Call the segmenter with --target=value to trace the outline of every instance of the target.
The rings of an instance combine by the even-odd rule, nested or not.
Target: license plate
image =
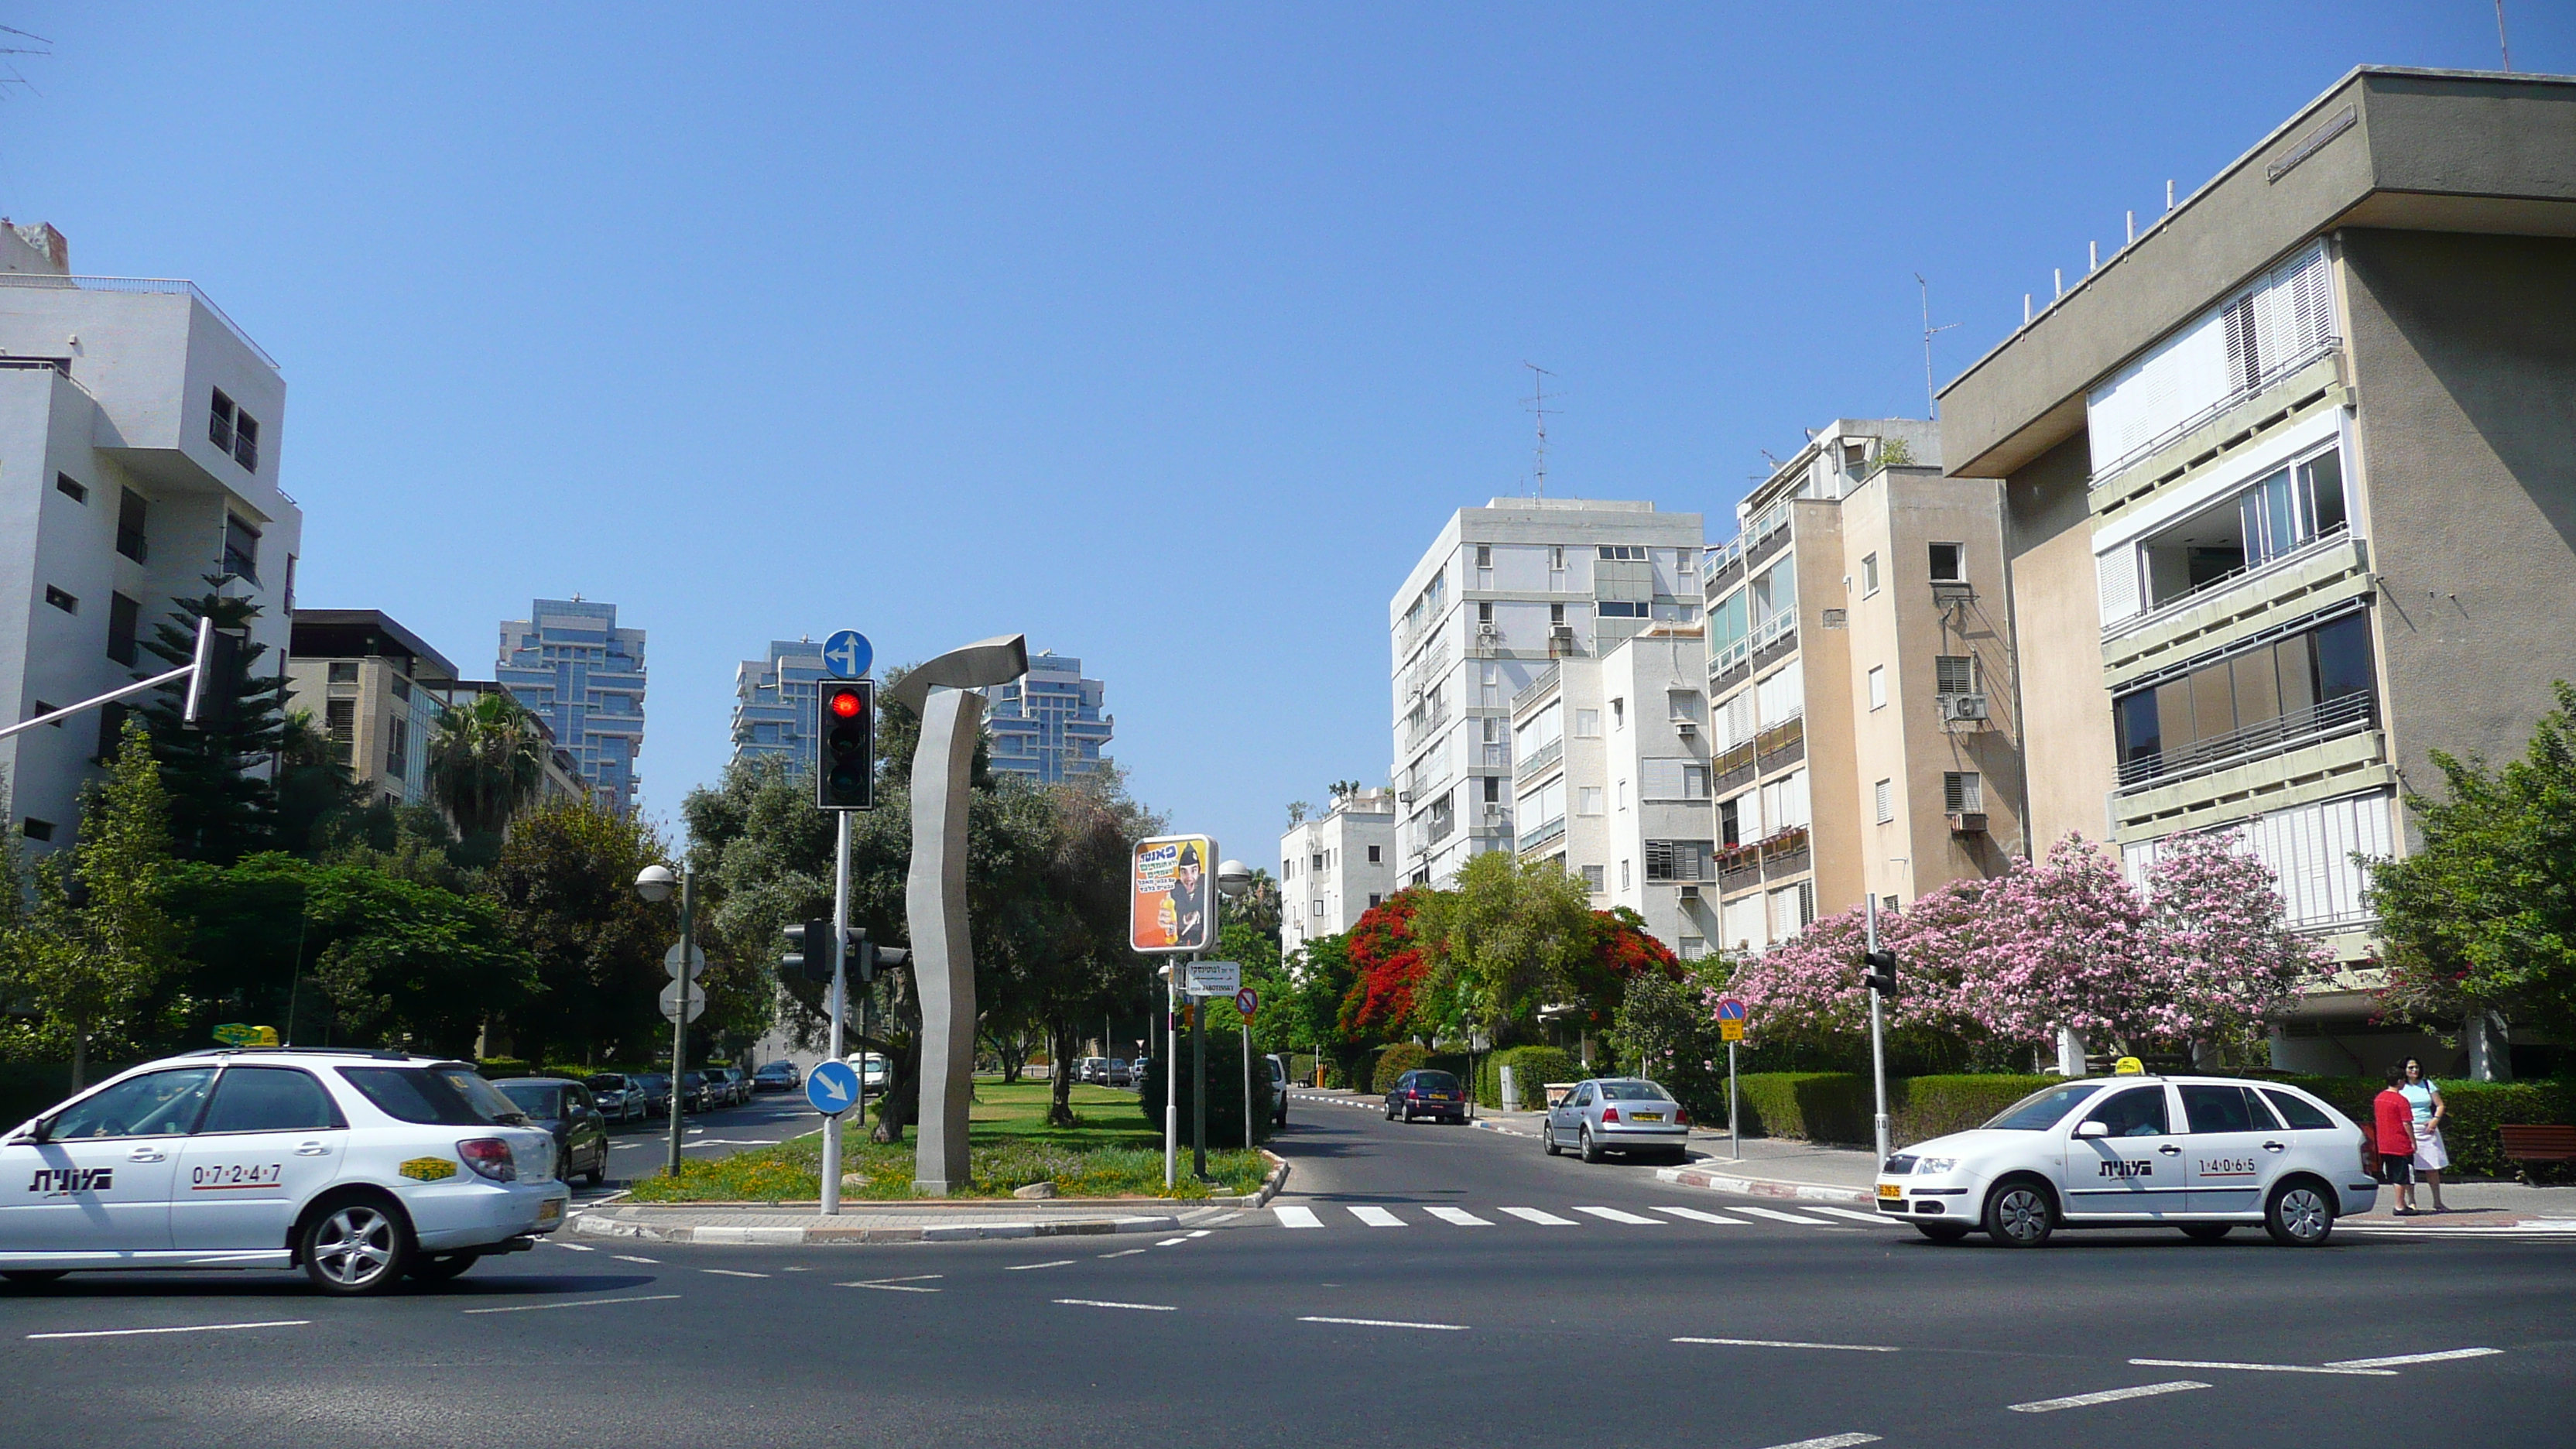
[[[560,1219],[563,1207],[562,1201],[549,1199],[541,1203],[538,1219],[541,1222],[552,1222]]]
[[[1889,1183],[1878,1184],[1877,1192],[1880,1199],[1899,1199],[1902,1195],[1901,1185]]]
[[[1664,1114],[1657,1112],[1638,1112],[1633,1114],[1635,1120],[1643,1122],[1661,1122],[1664,1118]]]

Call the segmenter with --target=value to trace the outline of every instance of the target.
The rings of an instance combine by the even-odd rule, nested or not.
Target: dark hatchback
[[[585,1084],[557,1078],[522,1077],[497,1080],[491,1084],[531,1119],[531,1125],[552,1133],[557,1145],[557,1175],[567,1181],[577,1173],[594,1187],[605,1180],[610,1147],[607,1121]]]
[[[1385,1114],[1388,1119],[1410,1122],[1418,1115],[1459,1124],[1467,1122],[1468,1107],[1463,1089],[1454,1074],[1441,1070],[1417,1069],[1403,1073],[1385,1097]]]
[[[792,1091],[801,1086],[801,1078],[793,1062],[778,1060],[761,1065],[753,1074],[752,1083],[755,1092]]]

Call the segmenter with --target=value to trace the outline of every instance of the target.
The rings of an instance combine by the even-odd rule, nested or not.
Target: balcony
[[[1562,754],[1562,739],[1549,742],[1535,750],[1516,767],[1515,781],[1523,781],[1540,772],[1559,760]]]
[[[62,276],[38,273],[0,273],[0,286],[107,292],[182,295],[192,298],[228,330],[235,339],[274,370],[280,370],[277,361],[247,335],[218,305],[192,282],[182,279],[87,276]]]
[[[2307,367],[2338,352],[2343,339],[2330,336],[2267,368],[2248,386],[2237,388],[2094,470],[2087,486],[2096,490],[2127,469],[2182,440],[2186,436]]]
[[[1553,662],[1535,676],[1531,684],[1513,697],[1510,709],[1515,716],[1542,700],[1545,695],[1556,688],[1560,681],[1561,666]]]
[[[1409,721],[1404,750],[1409,751],[1415,749],[1447,727],[1452,718],[1445,707],[1438,713],[1418,721]]]
[[[1453,810],[1445,813],[1436,813],[1432,815],[1426,836],[1430,842],[1437,844],[1456,832],[1457,813]]]
[[[1715,756],[1711,764],[1713,794],[1724,794],[1753,776],[1756,765],[1756,747],[1754,741],[1745,741]]]
[[[1566,821],[1564,816],[1560,815],[1520,835],[1517,842],[1518,851],[1525,853],[1540,848],[1565,835]]]
[[[2117,774],[2121,793],[2132,793],[2339,735],[2372,728],[2376,719],[2376,695],[2363,691],[2326,701],[2313,707],[2124,763]]]

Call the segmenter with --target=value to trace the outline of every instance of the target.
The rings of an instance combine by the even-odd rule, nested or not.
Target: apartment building
[[[1759,950],[1873,894],[1893,908],[1954,879],[1998,876],[2023,847],[2013,657],[1998,486],[1990,480],[1942,476],[1936,424],[1909,419],[1835,419],[1740,503],[1738,539],[1709,551],[1702,572],[1708,610],[1706,670],[1719,915],[1715,938],[1726,948]]]
[[[1031,657],[1026,675],[988,691],[993,699],[987,725],[992,741],[990,768],[1044,783],[1056,782],[1097,771],[1114,732],[1114,717],[1103,712],[1105,685],[1099,680],[1084,677],[1082,660],[1047,650]]]
[[[429,798],[426,779],[429,746],[458,678],[456,669],[445,657],[383,611],[367,609],[300,610],[292,619],[287,666],[289,684],[288,709],[308,714],[355,777],[380,799],[395,805],[418,804]]]
[[[2548,683],[2576,669],[2576,187],[2576,78],[2360,67],[2290,119],[1954,380],[1942,395],[1943,454],[1955,473],[2006,479],[2006,531],[2024,676],[2032,836],[2107,836],[2138,871],[2174,832],[2230,826],[2277,872],[2292,921],[2332,947],[2341,968],[2309,994],[2274,1058],[2304,1069],[2375,1069],[2398,1049],[2370,1035],[2372,925],[2355,856],[2403,854],[2411,827],[2399,793],[2441,787],[2429,752],[2511,757],[2551,702]],[[2501,1070],[2506,1055],[2471,1022],[2473,1066]]]
[[[496,678],[524,707],[544,720],[602,806],[624,816],[633,814],[641,786],[633,766],[643,739],[646,682],[645,630],[618,627],[616,605],[584,601],[577,596],[568,600],[534,600],[528,619],[502,622]]]
[[[191,282],[72,275],[65,239],[50,226],[0,223],[0,688],[17,720],[96,696],[169,667],[145,646],[181,597],[203,597],[213,575],[226,595],[250,600],[259,611],[251,629],[260,671],[285,671],[302,510],[278,485],[285,385],[276,363]],[[126,713],[116,707],[0,740],[14,828],[41,850],[70,844],[78,821],[78,793],[114,742]]]
[[[1704,956],[1718,923],[1703,629],[1698,624],[1658,623],[1622,641],[1603,658],[1568,657],[1552,663],[1512,703],[1512,729],[1518,849],[1524,859],[1552,861],[1585,883],[1596,911],[1625,906],[1638,912],[1650,932],[1687,960]]]
[[[1291,957],[1312,938],[1349,931],[1364,912],[1398,889],[1395,841],[1396,806],[1392,790],[1374,787],[1339,795],[1323,816],[1294,822],[1280,840],[1281,951]]]
[[[1448,520],[1390,601],[1391,691],[1398,878],[1411,884],[1445,881],[1474,853],[1518,848],[1512,820],[1511,702],[1557,660],[1597,657],[1652,625],[1698,622],[1697,561],[1703,540],[1701,515],[1657,512],[1651,502],[1495,497],[1485,507],[1460,509]]]
[[[830,674],[821,654],[822,645],[807,638],[796,641],[770,641],[765,658],[740,662],[736,671],[736,703],[730,724],[734,759],[778,758],[810,770],[819,729],[816,716],[819,681]]]

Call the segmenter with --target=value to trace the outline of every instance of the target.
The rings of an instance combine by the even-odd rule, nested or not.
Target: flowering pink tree
[[[2018,863],[1984,898],[1993,915],[1989,948],[1963,987],[1963,1007],[1998,1037],[2036,1043],[2052,1040],[2061,1025],[2093,1038],[2125,1039],[2147,1034],[2154,1019],[2142,1010],[2154,973],[2147,968],[2151,949],[2146,901],[2124,879],[2118,866],[2074,833],[2054,844],[2041,864]]]
[[[2144,876],[2150,899],[2149,933],[2158,978],[2149,994],[2148,1035],[2213,1044],[2224,1051],[2247,1051],[2263,1038],[2271,1021],[2289,1006],[2303,982],[2328,970],[2332,957],[2287,929],[2276,877],[2235,832],[2200,832],[2167,838]]]

